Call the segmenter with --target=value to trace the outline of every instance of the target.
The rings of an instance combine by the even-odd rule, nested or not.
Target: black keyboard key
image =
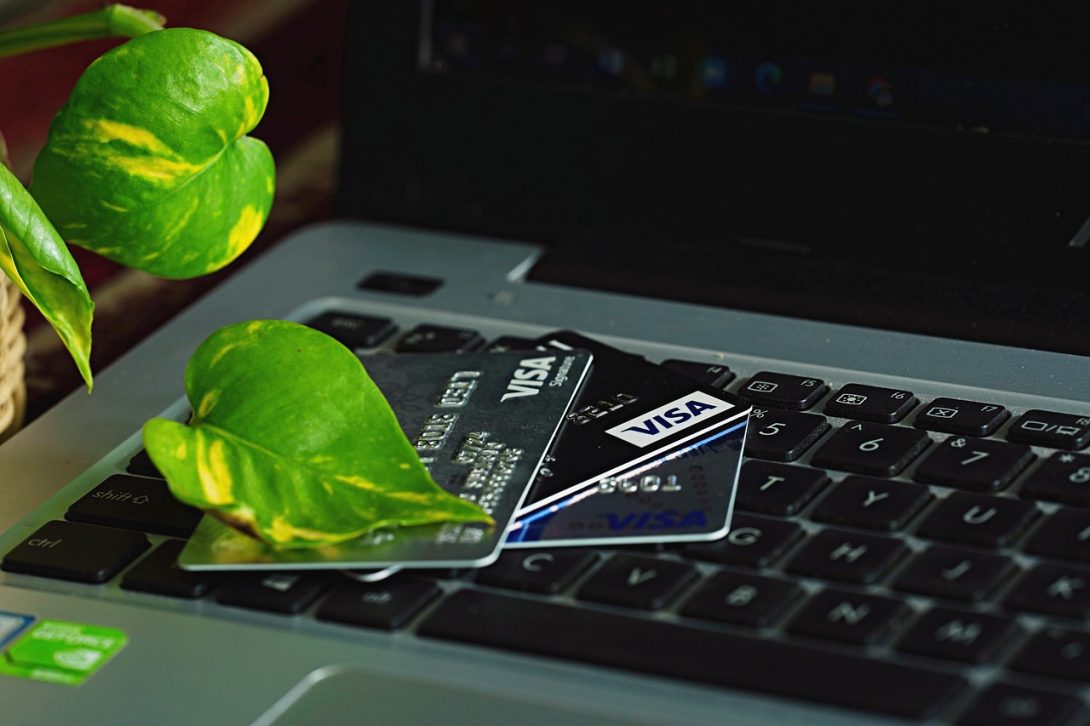
[[[376,272],[369,275],[356,285],[360,289],[392,293],[414,297],[421,297],[432,293],[443,284],[443,280],[439,278],[412,275],[390,272]]]
[[[1090,618],[1090,570],[1049,564],[1039,564],[1020,579],[1009,593],[1005,601],[1006,606],[1014,609],[1078,619]]]
[[[900,601],[885,597],[830,589],[826,589],[813,596],[787,628],[790,633],[857,644],[871,644],[880,640],[895,627],[909,612],[905,605]]]
[[[818,504],[811,516],[815,520],[879,530],[890,531],[901,529],[933,498],[929,490],[925,487],[909,483],[853,475],[846,478]]]
[[[598,560],[598,554],[591,550],[575,548],[552,550],[516,550],[503,552],[495,563],[477,572],[477,583],[517,590],[547,594],[555,594],[563,590]]]
[[[137,475],[163,479],[164,477],[152,461],[146,450],[142,450],[131,458],[126,468],[128,473]]]
[[[873,659],[818,650],[800,645],[736,635],[670,623],[481,592],[463,590],[445,599],[423,623],[418,634],[509,650],[538,654],[773,695],[808,700],[910,718],[925,718],[934,714],[967,685],[963,678]]]
[[[1062,502],[1082,507],[1090,507],[1090,455],[1063,452],[1054,454],[1029,475],[1022,486],[1020,494],[1025,497]]]
[[[901,572],[893,584],[893,588],[904,591],[960,600],[981,601],[987,598],[997,587],[1014,573],[1015,567],[1012,561],[1006,557],[987,553],[939,546],[932,546],[915,557]]]
[[[575,595],[579,599],[648,610],[659,609],[674,599],[685,587],[696,579],[698,574],[694,567],[677,562],[618,554],[586,580]]]
[[[825,382],[819,379],[769,372],[756,373],[737,394],[744,397],[757,404],[799,411],[813,407],[829,390]]]
[[[869,584],[877,580],[909,551],[904,543],[896,539],[836,530],[827,529],[812,537],[788,563],[787,570],[795,574],[848,582]]]
[[[1068,726],[1085,723],[1087,712],[1084,702],[1074,696],[1001,683],[991,685],[978,696],[969,708],[957,721],[958,726],[1024,726],[1028,724],[1035,726]]]
[[[218,573],[199,571],[187,571],[180,568],[177,562],[178,557],[185,544],[183,540],[168,540],[126,573],[121,582],[121,588],[179,598],[194,599],[204,597],[222,578]]]
[[[713,364],[677,359],[662,360],[662,366],[706,385],[717,388],[724,388],[735,378],[735,374],[727,366],[719,364]]]
[[[978,664],[990,658],[998,649],[1017,635],[1021,630],[1014,621],[1003,617],[985,613],[962,611],[937,606],[928,611],[918,619],[899,642],[897,648],[902,651],[939,658]]]
[[[425,353],[430,352],[465,352],[477,350],[484,346],[485,340],[478,332],[470,329],[461,329],[425,324],[420,324],[410,331],[396,344],[396,351],[401,352]]]
[[[1090,562],[1090,510],[1061,507],[1055,512],[1048,516],[1026,544],[1025,548],[1027,552],[1052,557]]]
[[[71,521],[89,523],[185,538],[191,534],[201,516],[200,510],[181,503],[170,492],[165,481],[125,475],[113,475],[68,508],[65,518]]]
[[[949,398],[937,398],[921,410],[915,419],[915,425],[924,429],[960,435],[981,437],[992,435],[1011,415],[1003,406]]]
[[[1051,627],[1036,633],[1008,665],[1013,670],[1086,682],[1090,682],[1090,633],[1067,630]]]
[[[500,336],[492,341],[486,349],[490,352],[506,352],[516,350],[532,350],[535,346],[535,341],[531,339],[515,336]]]
[[[858,421],[852,421],[842,427],[815,452],[811,463],[815,466],[875,476],[896,476],[930,444],[930,439],[925,432],[910,428]]]
[[[1023,531],[1037,516],[1040,511],[1031,503],[1010,498],[996,497],[970,493],[957,492],[944,499],[923,522],[918,530],[919,536],[958,543],[990,547],[1001,547],[1007,545]]]
[[[1015,477],[1024,470],[1035,457],[1031,449],[1024,444],[1013,444],[992,440],[963,437],[950,437],[933,451],[918,467],[914,476],[917,481],[982,492],[993,492],[1006,488]]]
[[[1077,450],[1085,448],[1090,442],[1090,416],[1077,415],[1039,410],[1030,410],[1012,424],[1006,435],[1009,440],[1035,445],[1068,450]]]
[[[304,574],[289,572],[276,572],[241,575],[227,582],[220,588],[217,601],[222,604],[287,614],[297,614],[303,611],[319,597],[329,584],[328,578],[324,575]]]
[[[919,401],[912,392],[858,384],[847,384],[834,394],[825,405],[824,411],[825,415],[888,424],[897,423],[916,407]]]
[[[0,566],[5,571],[90,583],[107,582],[150,546],[146,536],[140,533],[91,525],[57,521],[52,521],[44,524],[5,556]]]
[[[397,328],[392,319],[337,312],[327,312],[306,322],[308,326],[332,337],[350,350],[359,351],[375,348],[395,333]]]
[[[718,541],[694,543],[685,546],[682,552],[685,556],[707,561],[757,568],[771,566],[803,536],[803,529],[797,523],[738,513],[733,515],[730,532]]]
[[[440,595],[441,589],[434,582],[422,580],[404,580],[396,578],[378,583],[346,583],[333,592],[318,608],[314,616],[319,619],[368,627],[392,630],[402,627],[407,621]]]
[[[681,609],[679,613],[685,616],[752,627],[762,627],[769,624],[788,604],[796,600],[801,594],[801,589],[797,584],[782,580],[741,573],[721,571],[717,573],[703,584]]]
[[[810,468],[759,461],[748,461],[743,463],[739,476],[735,505],[740,510],[787,516],[795,514],[830,482],[825,472]]]
[[[798,458],[829,429],[829,424],[822,416],[778,409],[769,409],[753,407],[749,419],[750,428],[747,434],[745,450],[746,456],[781,461],[792,461]]]

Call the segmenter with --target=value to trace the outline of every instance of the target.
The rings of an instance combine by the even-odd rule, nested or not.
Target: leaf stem
[[[134,37],[156,30],[162,29],[165,18],[159,13],[149,10],[138,9],[119,4],[112,4],[98,10],[74,16],[0,32],[0,57],[15,55],[86,40],[111,37]]]

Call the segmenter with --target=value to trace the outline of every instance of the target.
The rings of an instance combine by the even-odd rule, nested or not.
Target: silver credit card
[[[505,548],[518,548],[701,541],[717,539],[728,532],[747,425],[744,418],[693,444],[687,445],[658,461],[621,474],[602,478],[595,487],[582,490],[537,511],[519,513],[509,533]]]
[[[367,371],[388,400],[404,431],[438,484],[449,492],[480,504],[496,521],[496,525],[442,524],[381,530],[335,546],[306,550],[278,550],[233,529],[210,516],[204,516],[179,558],[181,567],[194,570],[305,569],[412,567],[481,567],[496,559],[515,513],[519,509],[564,416],[589,367],[592,355],[583,351],[520,351],[504,353],[377,355],[362,358]]]

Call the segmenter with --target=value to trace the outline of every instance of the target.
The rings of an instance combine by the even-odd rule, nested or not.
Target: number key
[[[830,428],[823,416],[775,409],[755,408],[751,411],[746,441],[745,454],[749,456],[778,461],[792,461],[796,459]]]
[[[738,395],[745,397],[754,403],[792,410],[805,410],[811,408],[829,389],[823,380],[770,372],[761,372],[756,374],[738,391]]]
[[[1070,450],[1084,449],[1090,442],[1090,417],[1039,410],[1026,411],[1012,426],[1006,435],[1009,440],[1030,444]]]
[[[894,476],[900,472],[929,445],[930,439],[926,433],[911,428],[856,421],[851,421],[843,426],[815,453],[812,462],[815,466],[877,476]]]
[[[826,415],[884,423],[896,423],[906,416],[918,403],[918,399],[909,391],[899,390],[856,384],[848,384],[843,387],[826,403],[824,411]]]
[[[1022,487],[1021,495],[1033,498],[1058,501],[1078,506],[1090,506],[1090,455],[1063,452],[1055,454],[1047,460],[1028,477]]]
[[[1028,446],[991,440],[963,437],[950,437],[932,452],[919,466],[915,474],[915,479],[920,482],[943,485],[976,491],[991,492],[1005,488],[1035,457]]]
[[[468,329],[459,329],[427,324],[422,324],[409,331],[397,344],[395,349],[399,352],[414,352],[418,353],[441,352],[464,352],[476,350],[484,346],[486,341],[478,332]]]

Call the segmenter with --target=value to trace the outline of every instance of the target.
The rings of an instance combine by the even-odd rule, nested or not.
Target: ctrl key
[[[88,583],[100,583],[108,581],[149,547],[147,536],[139,533],[70,522],[52,521],[46,523],[4,557],[0,567],[6,571]]]

